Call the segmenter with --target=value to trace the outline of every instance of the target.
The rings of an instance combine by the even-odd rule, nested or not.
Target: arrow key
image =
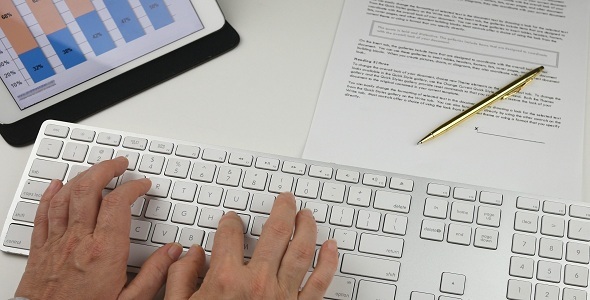
[[[465,275],[445,272],[443,272],[441,278],[440,292],[448,293],[456,295],[464,295],[465,282],[466,278]]]

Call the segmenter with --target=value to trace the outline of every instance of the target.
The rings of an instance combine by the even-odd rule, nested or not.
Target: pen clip
[[[518,86],[513,90],[501,97],[501,99],[504,99],[509,97],[520,92],[526,85],[533,81],[534,78],[529,78],[529,79],[525,81],[521,84]]]

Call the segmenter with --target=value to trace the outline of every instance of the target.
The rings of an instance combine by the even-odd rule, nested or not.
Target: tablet
[[[221,29],[226,22],[216,0],[65,0],[61,1],[45,0],[1,0],[0,5],[0,76],[3,83],[0,87],[0,124],[11,124],[47,109],[65,100],[100,86],[104,89],[113,88],[103,84],[118,76],[155,60],[184,46],[199,40]]]

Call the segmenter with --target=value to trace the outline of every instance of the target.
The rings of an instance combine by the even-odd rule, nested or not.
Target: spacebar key
[[[39,159],[35,159],[32,164],[29,174],[32,177],[50,180],[55,179],[63,180],[65,177],[65,175],[69,164]]]
[[[160,247],[151,246],[147,245],[130,243],[129,255],[127,264],[128,266],[140,268],[150,255]]]
[[[400,263],[396,261],[366,256],[362,256],[349,254],[344,254],[341,267],[341,272],[347,274],[351,274],[387,280],[393,281],[397,281],[399,276]]]

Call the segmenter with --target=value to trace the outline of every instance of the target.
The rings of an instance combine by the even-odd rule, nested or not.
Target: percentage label
[[[12,87],[16,87],[21,85],[24,84],[20,81],[17,81],[11,84]]]
[[[6,73],[4,73],[4,77],[7,78],[8,78],[17,74],[15,71],[10,71]]]
[[[4,61],[0,61],[0,67],[2,67],[10,64],[10,62],[6,60]]]
[[[100,33],[97,33],[93,34],[93,37],[94,39],[102,37],[102,33],[98,32]]]
[[[151,9],[155,9],[159,7],[159,4],[157,3],[152,3],[154,4],[150,4],[149,7]]]
[[[67,54],[72,52],[74,51],[70,48],[67,48],[62,50],[63,54]]]
[[[6,13],[1,15],[1,19],[7,19],[13,16],[12,15],[11,13]]]
[[[126,18],[121,19],[121,23],[126,23],[131,22],[131,19],[128,17],[124,17]]]
[[[43,69],[43,65],[39,64],[40,65],[37,65],[33,67],[33,71],[38,71],[42,69]]]

